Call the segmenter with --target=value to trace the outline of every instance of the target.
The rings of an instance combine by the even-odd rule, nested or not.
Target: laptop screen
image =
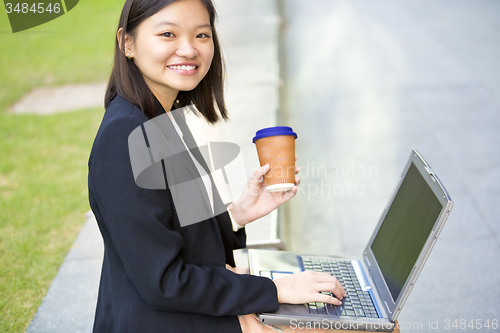
[[[402,183],[389,209],[371,246],[372,252],[385,279],[394,301],[397,299],[431,231],[443,207],[417,168],[412,162]]]

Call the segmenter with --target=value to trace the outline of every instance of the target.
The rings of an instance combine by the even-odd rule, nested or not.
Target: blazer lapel
[[[206,211],[213,215],[213,208],[210,202],[205,186],[197,169],[182,140],[168,114],[165,113],[152,119],[143,125],[147,134],[153,157],[156,162],[164,160],[168,182],[170,187],[175,186],[177,191],[183,191],[182,183],[195,181],[197,191],[190,185],[187,187],[189,192],[184,194],[186,198],[189,197],[197,196],[198,200],[193,199],[193,202],[204,202],[205,208],[197,207],[201,211]],[[150,137],[155,138],[150,141]],[[190,193],[196,191],[200,193]],[[209,215],[204,218],[209,218]]]

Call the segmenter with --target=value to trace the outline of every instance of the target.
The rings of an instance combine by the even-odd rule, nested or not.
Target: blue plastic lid
[[[285,126],[274,126],[276,127],[271,127],[262,129],[258,131],[257,131],[256,135],[253,139],[253,144],[257,140],[263,138],[273,136],[288,135],[293,136],[297,139],[297,134],[293,131],[291,127]]]

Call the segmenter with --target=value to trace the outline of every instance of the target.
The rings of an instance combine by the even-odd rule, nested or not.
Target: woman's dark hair
[[[138,24],[177,0],[126,0],[120,18],[117,31],[123,27],[120,42],[115,38],[115,47],[114,64],[105,95],[105,108],[107,108],[113,99],[118,95],[139,107],[150,119],[156,117],[156,103],[155,98],[132,59],[128,59],[123,52],[125,33],[134,38]],[[228,117],[223,97],[224,73],[224,65],[217,35],[214,24],[216,17],[216,12],[211,0],[200,0],[205,6],[208,12],[212,29],[212,37],[214,45],[214,54],[210,68],[206,75],[192,91],[180,91],[174,104],[176,109],[193,103],[203,116],[211,123],[217,122],[221,117],[227,121]],[[215,103],[219,111],[220,116],[216,113]]]

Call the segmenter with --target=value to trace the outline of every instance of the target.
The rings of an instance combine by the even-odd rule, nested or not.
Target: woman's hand
[[[278,291],[278,299],[279,303],[298,304],[302,304],[312,302],[322,302],[336,305],[340,305],[342,300],[346,295],[345,290],[337,279],[328,273],[320,272],[305,271],[300,273],[293,274],[285,277],[273,280]],[[334,297],[320,293],[321,292],[328,292],[328,291],[332,292],[336,297]]]
[[[239,200],[228,207],[231,211],[231,215],[236,222],[242,226],[268,214],[282,204],[294,197],[297,192],[297,187],[300,183],[300,178],[295,176],[295,186],[290,190],[286,192],[268,192],[265,188],[263,177],[269,170],[270,166],[266,164],[255,171],[253,175],[249,180]],[[295,167],[295,175],[300,171],[300,167]]]
[[[235,273],[240,274],[250,274],[249,269],[250,268],[242,267],[231,267],[230,265],[226,264],[226,269],[227,269]]]

